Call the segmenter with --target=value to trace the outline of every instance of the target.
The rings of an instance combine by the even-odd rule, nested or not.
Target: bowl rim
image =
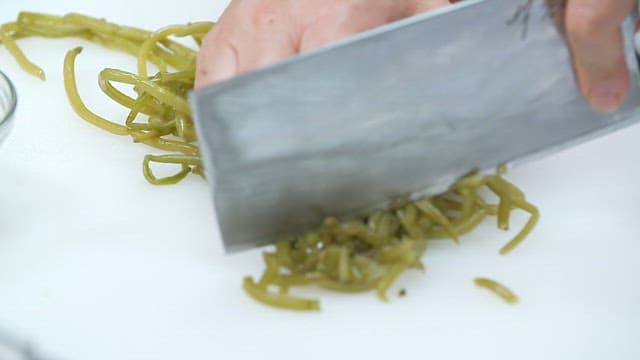
[[[0,127],[9,122],[13,115],[16,109],[17,103],[17,93],[15,88],[12,82],[6,74],[0,70],[0,77],[5,81],[8,86],[9,94],[10,97],[9,102],[9,108],[7,112],[0,118]]]

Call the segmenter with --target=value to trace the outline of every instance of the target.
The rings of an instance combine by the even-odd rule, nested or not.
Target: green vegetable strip
[[[417,218],[417,211],[416,207],[411,204],[407,204],[403,210],[396,212],[400,222],[403,229],[411,239],[421,239],[425,237],[425,233],[421,228],[416,222]]]
[[[173,73],[161,72],[155,75],[152,79],[154,81],[159,81],[163,83],[177,82],[189,87],[192,87],[195,80],[195,75],[194,71],[179,71]]]
[[[75,77],[75,60],[78,54],[82,52],[82,47],[77,47],[67,53],[64,62],[64,82],[67,95],[74,111],[83,119],[92,124],[115,135],[128,135],[129,131],[128,128],[110,121],[99,116],[89,110],[82,101],[78,93]]]
[[[372,280],[364,281],[353,283],[341,283],[341,282],[325,278],[314,281],[319,286],[326,289],[339,292],[350,293],[367,292],[372,290],[377,289],[379,280]]]
[[[165,111],[160,104],[149,101],[150,96],[145,94],[144,97],[144,101],[139,104],[137,100],[130,97],[115,88],[110,82],[115,80],[110,76],[112,72],[116,72],[120,70],[110,69],[103,69],[98,76],[99,80],[99,85],[103,92],[113,100],[125,107],[132,109],[135,107],[140,112],[151,115],[162,115]]]
[[[305,299],[289,296],[290,295],[272,293],[256,284],[250,277],[246,277],[243,282],[243,286],[246,292],[253,298],[258,301],[268,305],[294,310],[301,310],[305,311],[314,310],[319,310],[320,306],[318,300],[309,299]]]
[[[387,302],[388,298],[386,294],[388,290],[393,283],[400,275],[403,272],[408,268],[408,265],[404,263],[398,263],[390,266],[389,270],[385,274],[379,281],[377,285],[376,296],[381,300]]]
[[[266,267],[265,271],[264,271],[260,280],[257,286],[265,290],[266,291],[269,285],[273,283],[278,277],[279,272],[278,267],[279,267],[278,260],[276,254],[270,253],[263,253],[263,257]]]
[[[192,144],[187,143],[182,141],[170,140],[158,137],[136,141],[158,149],[173,152],[179,152],[186,155],[191,155],[195,156],[198,155],[199,151],[197,146]],[[135,133],[131,133],[132,136],[135,136]]]
[[[135,56],[137,56],[140,44],[134,42],[123,38],[119,38],[108,35],[93,33],[91,33],[88,40],[109,49],[115,50]],[[159,50],[149,56],[149,61],[160,68],[167,63],[174,63],[175,61],[171,60],[168,55]]]
[[[27,12],[21,12],[18,16],[17,22],[21,30],[29,32],[32,35],[46,37],[84,37],[91,33],[85,27],[72,24],[66,23],[62,17],[35,13]]]
[[[322,273],[318,272],[309,272],[304,274],[284,275],[280,275],[275,278],[273,282],[274,285],[281,287],[303,286],[320,283],[326,279],[326,278]],[[278,253],[275,254],[278,255]]]
[[[521,200],[516,203],[516,206],[525,211],[530,213],[530,217],[526,224],[516,236],[510,241],[500,249],[499,253],[503,255],[508,253],[521,243],[530,233],[533,229],[537,223],[539,219],[539,212],[537,208],[531,204]]]
[[[170,39],[166,38],[158,40],[158,43],[171,52],[176,58],[180,58],[184,60],[189,59],[193,59],[197,56],[197,52],[192,49]],[[208,25],[204,30],[210,29],[213,25],[213,23],[207,23]],[[196,28],[192,31],[199,31],[203,29]],[[180,36],[190,36],[186,34]]]
[[[69,13],[62,17],[65,23],[78,25],[88,29],[96,33],[112,36],[112,37],[126,39],[138,43],[142,43],[151,32],[144,30],[138,28],[123,26],[108,22],[103,19],[99,19],[84,15],[75,13]]]
[[[183,139],[187,142],[192,142],[197,140],[195,128],[190,117],[189,118],[178,115],[176,121],[173,123],[176,131],[175,135]]]
[[[2,43],[4,46],[15,59],[22,69],[28,73],[39,78],[44,81],[46,77],[45,76],[44,70],[39,67],[30,61],[16,44],[11,35],[11,27],[7,25],[0,26],[0,39],[2,39]]]
[[[148,36],[140,49],[138,57],[138,74],[144,78],[148,77],[147,66],[149,51],[155,46],[158,41],[165,39],[171,35],[180,37],[189,36],[194,33],[205,33],[209,31],[213,25],[211,22],[201,22],[187,25],[175,25],[164,28]]]
[[[187,166],[183,165],[178,173],[173,175],[161,178],[157,178],[153,172],[150,167],[150,161],[146,155],[143,161],[143,174],[146,180],[150,183],[154,185],[172,185],[176,184],[185,178],[192,170]]]
[[[179,155],[174,154],[172,155],[146,155],[143,161],[143,173],[146,179],[151,183],[155,185],[169,185],[178,183],[191,172],[191,166],[201,166],[201,162],[199,158],[195,156],[190,156],[178,154]],[[177,164],[181,165],[181,171],[171,176],[161,178],[157,178],[151,169],[150,164],[152,163]]]
[[[459,237],[450,221],[442,212],[442,211],[435,206],[427,199],[422,199],[415,202],[415,205],[426,215],[437,223],[443,226],[448,233],[451,238],[457,243],[459,242]]]
[[[11,23],[6,23],[0,26],[0,44],[2,44],[3,38],[4,37],[8,37],[15,40],[16,36],[17,36],[20,29],[17,23],[15,22],[9,22]]]
[[[475,278],[474,282],[477,286],[486,288],[493,292],[499,296],[508,303],[515,304],[518,300],[518,296],[509,289],[503,285],[493,280],[486,278]]]
[[[175,130],[176,124],[176,120],[168,120],[154,121],[150,120],[145,123],[136,123],[135,120],[139,115],[141,110],[145,105],[148,98],[148,94],[144,94],[137,98],[135,103],[125,121],[125,125],[132,131],[132,137],[134,137],[135,141],[140,142],[154,138],[159,137],[173,133]]]
[[[170,90],[159,85],[150,80],[145,79],[132,73],[120,70],[112,69],[105,69],[100,73],[105,79],[135,86],[137,90],[150,94],[161,102],[171,107],[176,111],[186,114],[190,114],[190,107],[188,101],[183,97],[178,96]]]
[[[512,203],[514,199],[514,194],[511,193],[511,188],[508,184],[497,177],[492,176],[487,178],[486,184],[495,194],[499,196],[500,200],[498,206],[497,225],[499,229],[508,230],[509,226],[509,218],[512,207]]]
[[[181,164],[191,166],[201,166],[201,161],[199,157],[195,156],[191,156],[179,154],[168,154],[166,155],[146,155],[150,162],[154,162],[170,164]]]
[[[455,229],[456,233],[460,236],[464,235],[468,233],[474,229],[485,219],[488,214],[486,209],[479,209],[476,211],[461,222],[455,224]],[[428,238],[448,238],[450,235],[446,230],[442,229],[435,228],[434,231],[430,232]]]
[[[207,34],[196,34],[192,35],[192,38],[197,45],[200,46],[202,45],[202,40],[203,42],[204,36]]]
[[[465,188],[460,189],[460,194],[462,197],[462,217],[463,221],[467,219],[473,215],[475,199],[476,199],[475,192],[471,189]]]

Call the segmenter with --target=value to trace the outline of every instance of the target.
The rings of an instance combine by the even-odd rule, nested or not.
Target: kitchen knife
[[[193,92],[192,101],[202,154],[225,249],[229,252],[253,247],[318,226],[325,216],[347,216],[378,207],[397,197],[430,195],[445,190],[450,183],[473,170],[492,170],[501,164],[512,164],[548,154],[639,121],[640,96],[638,63],[632,43],[634,25],[631,18],[624,23],[627,58],[631,81],[628,99],[616,113],[596,113],[579,94],[570,63],[570,55],[547,0],[470,0],[439,10],[393,23],[310,53]]]

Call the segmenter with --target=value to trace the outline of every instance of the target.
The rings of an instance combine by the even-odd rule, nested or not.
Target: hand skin
[[[232,0],[214,28],[205,38],[197,59],[196,88],[227,79],[234,76],[281,60],[295,54],[311,50],[375,27],[423,12],[448,5],[449,0]]]
[[[214,28],[204,39],[197,63],[196,87],[202,87],[286,58],[295,54],[311,50],[360,32],[406,17],[448,5],[449,0],[232,0]],[[581,92],[595,110],[607,112],[616,110],[623,102],[628,92],[629,80],[624,54],[622,33],[620,25],[636,4],[636,0],[551,0],[564,9],[560,15],[565,25],[568,43],[572,53],[573,65]]]
[[[574,68],[581,92],[595,110],[606,112],[614,111],[623,103],[629,89],[629,78],[625,61],[621,23],[629,15],[636,4],[636,0],[564,0],[566,4],[564,19],[567,38],[572,54]]]

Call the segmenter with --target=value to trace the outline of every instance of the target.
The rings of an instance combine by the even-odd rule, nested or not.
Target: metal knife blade
[[[628,100],[618,112],[603,114],[592,111],[576,87],[566,45],[551,16],[545,0],[471,0],[435,12],[400,21],[318,50],[192,93],[192,100],[202,154],[226,251],[246,249],[317,226],[326,215],[342,216],[381,206],[396,196],[434,194],[472,169],[485,170],[559,150],[638,121],[640,101],[638,63],[631,41],[633,26],[630,20],[625,24],[627,60],[632,80]]]

